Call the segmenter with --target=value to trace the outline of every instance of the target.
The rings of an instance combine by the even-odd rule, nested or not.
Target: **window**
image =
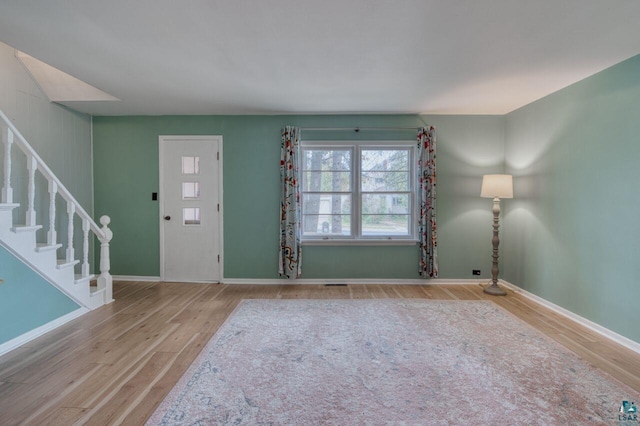
[[[182,191],[182,200],[187,201],[192,205],[200,199],[200,182],[196,181],[186,180],[181,183]],[[201,207],[194,206],[190,207],[182,207],[182,224],[185,226],[194,226],[201,225],[200,208]],[[199,156],[181,156],[182,175],[199,175]]]
[[[199,174],[199,157],[195,156],[196,157],[190,156],[182,156],[182,174]]]
[[[182,200],[196,200],[200,198],[200,189],[199,182],[182,182]]]
[[[408,142],[352,143],[303,142],[301,150],[302,192],[302,240],[360,241],[367,240],[415,240],[413,204],[415,203],[413,166],[414,144]]]
[[[200,207],[186,207],[181,210],[183,210],[183,225],[201,225],[200,214]]]

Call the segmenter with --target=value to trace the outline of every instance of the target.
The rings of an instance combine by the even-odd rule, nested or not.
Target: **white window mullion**
[[[361,215],[360,217],[361,207],[360,165],[361,161],[361,150],[359,146],[355,146],[354,149],[354,159],[352,164],[354,180],[354,184],[352,190],[353,195],[352,206],[352,226],[354,238],[361,238]]]

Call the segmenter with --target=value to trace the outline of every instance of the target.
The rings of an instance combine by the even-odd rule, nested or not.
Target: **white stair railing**
[[[90,241],[89,236],[89,230],[97,237],[101,244],[100,253],[100,274],[97,280],[99,290],[105,289],[105,303],[112,301],[112,278],[110,274],[109,245],[113,235],[108,226],[111,219],[107,216],[101,216],[100,221],[102,227],[98,226],[95,222],[48,167],[4,113],[0,110],[0,126],[2,131],[3,153],[3,184],[1,194],[1,203],[10,205],[14,203],[13,192],[11,180],[12,172],[12,162],[11,155],[14,144],[26,155],[28,177],[25,227],[36,227],[35,188],[36,170],[48,181],[49,203],[49,221],[47,235],[47,246],[53,246],[57,245],[57,234],[55,226],[56,212],[55,200],[58,194],[66,201],[68,218],[67,235],[67,243],[65,261],[69,263],[74,261],[75,252],[73,244],[74,228],[74,216],[78,216],[82,222],[83,242],[81,272],[81,277],[87,279],[90,275],[89,252]]]

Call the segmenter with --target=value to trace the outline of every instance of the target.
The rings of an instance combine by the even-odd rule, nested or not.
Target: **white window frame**
[[[351,235],[347,236],[341,235],[313,236],[301,236],[302,245],[414,245],[417,241],[417,182],[415,165],[416,159],[416,143],[411,141],[319,141],[301,141],[300,146],[301,152],[300,159],[302,163],[304,156],[304,149],[351,150],[351,171],[350,175],[351,181]],[[408,192],[410,201],[409,222],[409,235],[403,236],[392,235],[384,236],[362,236],[362,209],[361,205],[362,201],[361,175],[362,151],[368,149],[382,150],[387,149],[407,149],[409,153],[409,190],[400,192]],[[301,188],[304,188],[305,171],[300,163],[301,183]],[[301,198],[299,202],[303,203],[305,191],[301,190]],[[303,205],[301,211],[305,211]]]

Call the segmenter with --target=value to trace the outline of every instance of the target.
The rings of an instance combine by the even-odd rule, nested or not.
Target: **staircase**
[[[47,166],[2,111],[0,111],[0,127],[2,134],[2,150],[0,216],[0,244],[81,306],[92,310],[113,301],[112,292],[112,278],[109,272],[109,243],[112,238],[112,232],[108,227],[110,220],[108,216],[101,216],[100,221],[102,227],[98,226]],[[23,223],[14,223],[14,209],[20,208],[20,204],[14,202],[12,179],[19,171],[27,174],[26,194],[19,198],[26,201],[27,208]],[[37,173],[41,174],[48,183],[48,206],[36,206],[36,179]],[[100,243],[100,273],[92,286],[95,275],[91,274],[90,247],[94,241],[94,235]],[[46,227],[46,241],[38,242],[36,238],[36,232],[44,227],[37,222],[36,212],[43,209],[49,212]],[[16,148],[26,156],[26,171],[12,170],[12,152]],[[56,227],[56,218],[60,213],[66,224],[66,242],[65,247],[59,242]],[[76,259],[76,251],[74,245],[74,234],[81,231],[82,241],[81,259]],[[77,216],[80,220],[81,229],[73,229]],[[57,203],[66,206],[66,211],[58,212]],[[59,251],[64,253],[58,258]],[[61,197],[62,203],[57,202]]]

